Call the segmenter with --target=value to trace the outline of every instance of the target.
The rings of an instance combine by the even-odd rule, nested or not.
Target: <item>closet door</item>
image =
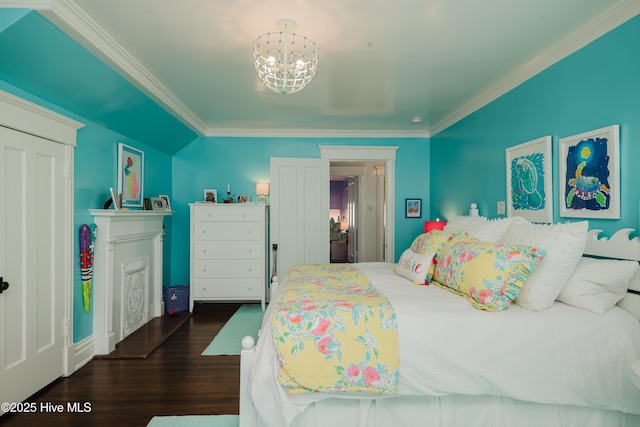
[[[63,374],[65,284],[65,238],[66,182],[68,174],[65,170],[66,146],[0,126],[0,275],[5,288],[0,295],[0,402],[20,402]]]
[[[329,263],[329,245],[330,241],[329,224],[329,161],[325,159],[287,158],[271,158],[270,165],[271,186],[270,191],[271,208],[270,213],[270,243],[278,245],[277,254],[277,275],[283,280],[290,266],[301,264],[322,263]],[[274,263],[272,254],[270,263]]]

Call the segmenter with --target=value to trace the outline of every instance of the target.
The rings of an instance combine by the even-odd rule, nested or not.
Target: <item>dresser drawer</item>
[[[200,240],[262,240],[264,232],[263,225],[259,222],[194,222],[193,227],[193,238],[195,241]]]
[[[193,260],[193,274],[195,279],[204,278],[259,278],[264,276],[265,266],[262,260]]]
[[[226,206],[200,206],[194,207],[193,217],[194,221],[260,221],[262,217],[262,210],[256,207],[236,206]]]
[[[193,282],[193,298],[197,300],[200,299],[218,300],[233,299],[260,299],[263,297],[265,284],[259,279],[210,279],[206,280],[198,279]]]
[[[201,259],[261,259],[265,251],[263,242],[259,241],[195,241],[193,244],[193,254],[194,260]]]

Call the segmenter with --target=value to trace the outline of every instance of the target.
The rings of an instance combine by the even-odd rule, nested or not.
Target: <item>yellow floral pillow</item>
[[[440,253],[445,247],[454,234],[455,233],[447,232],[440,230],[434,230],[423,234],[415,238],[410,248],[412,251],[418,254],[434,253],[434,258],[436,261],[439,259]],[[430,266],[426,279],[427,281],[431,281],[433,277],[435,269],[435,263]]]
[[[437,264],[434,276],[433,283],[442,287],[454,293],[465,296],[475,308],[491,311],[500,311],[508,308],[517,295],[529,275],[542,260],[546,254],[546,250],[524,245],[510,245],[490,243],[483,243],[462,238],[455,238],[450,241],[443,250]]]

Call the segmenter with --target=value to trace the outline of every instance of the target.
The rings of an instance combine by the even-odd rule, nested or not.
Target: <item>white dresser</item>
[[[194,301],[260,301],[264,311],[267,286],[268,271],[267,258],[267,204],[223,204],[195,203],[190,205],[190,310],[193,310]]]

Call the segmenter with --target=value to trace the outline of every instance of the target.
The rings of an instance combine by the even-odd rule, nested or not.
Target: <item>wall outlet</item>
[[[506,208],[505,201],[498,201],[497,204],[497,214],[500,215],[504,215],[506,211]]]

